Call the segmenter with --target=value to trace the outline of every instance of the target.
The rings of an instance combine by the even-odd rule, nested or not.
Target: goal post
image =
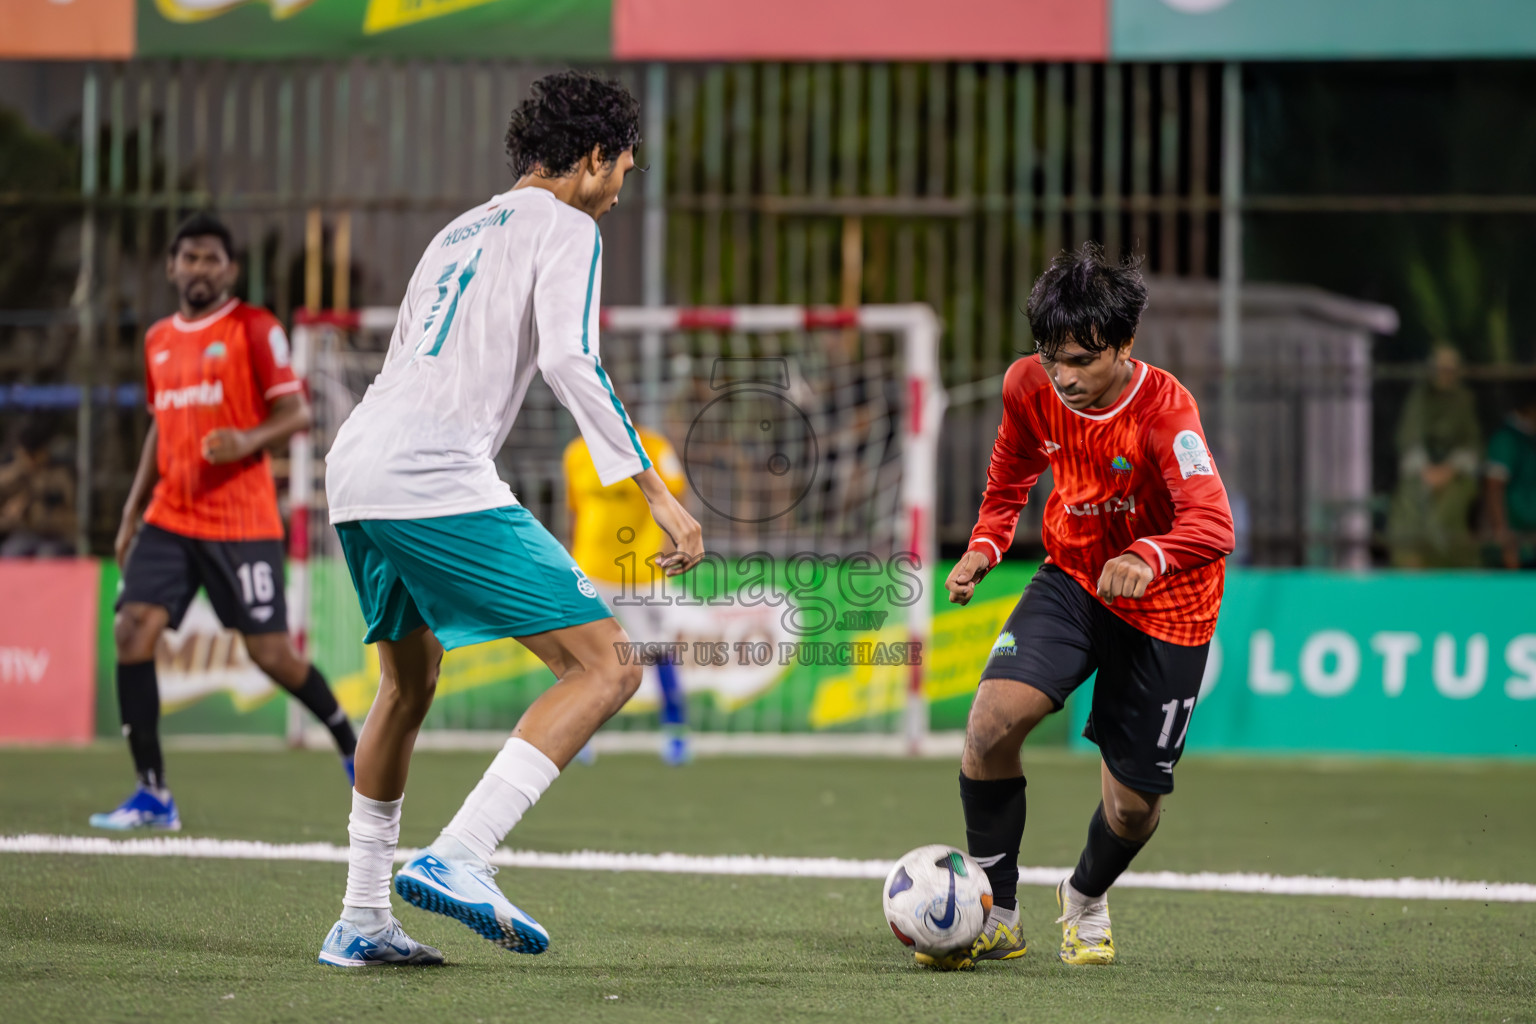
[[[707,307],[608,307],[601,312],[602,363],[636,422],[665,434],[680,454],[688,482],[688,502],[704,525],[706,550],[729,557],[762,551],[782,560],[814,555],[829,565],[866,556],[911,561],[921,581],[913,598],[899,602],[886,626],[864,635],[890,638],[894,624],[916,655],[843,702],[865,700],[863,727],[839,726],[837,702],[819,693],[785,697],[781,708],[762,701],[749,725],[739,725],[754,696],[744,678],[715,699],[714,724],[726,731],[798,732],[860,728],[884,733],[893,748],[917,752],[929,730],[924,674],[936,576],[937,444],[947,399],[939,375],[940,324],[932,309],[922,303],[841,308],[782,305]],[[318,650],[348,641],[338,636],[316,637],[310,553],[328,549],[322,460],[334,432],[382,363],[397,316],[393,306],[347,312],[300,313],[293,329],[294,362],[309,383],[317,421],[310,435],[293,441],[289,502],[293,518],[292,627]],[[565,519],[560,453],[576,432],[574,422],[535,381],[497,465],[519,499],[558,534]],[[773,650],[797,652],[796,637],[777,634]],[[658,360],[640,338],[664,338]],[[697,620],[679,626],[679,636],[699,636]],[[893,670],[905,673],[900,694],[890,692]]]

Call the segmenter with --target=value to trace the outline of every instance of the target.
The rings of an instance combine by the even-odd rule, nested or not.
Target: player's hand
[[[125,516],[122,520],[116,537],[114,547],[117,565],[121,571],[124,567],[129,549],[137,532],[139,524],[137,517]]]
[[[1097,586],[1098,595],[1107,604],[1112,604],[1116,598],[1141,599],[1155,575],[1150,565],[1135,554],[1128,553],[1120,555],[1106,563]]]
[[[970,549],[964,553],[946,580],[945,585],[949,593],[949,602],[965,606],[972,597],[976,586],[990,569],[990,562],[984,553]]]
[[[651,505],[652,516],[674,546],[671,550],[657,553],[655,563],[670,577],[679,575],[693,568],[704,556],[701,525],[675,498],[668,494],[665,499]]]
[[[247,432],[232,428],[219,428],[209,432],[204,438],[202,444],[202,454],[207,461],[214,464],[224,464],[238,461],[252,454],[257,449]]]

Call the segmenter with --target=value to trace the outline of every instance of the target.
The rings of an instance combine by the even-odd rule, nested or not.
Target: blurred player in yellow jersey
[[[571,522],[570,549],[574,559],[600,593],[634,643],[667,642],[663,605],[651,601],[653,581],[665,574],[646,559],[669,548],[667,540],[650,515],[648,503],[637,484],[627,478],[605,488],[600,481],[584,440],[579,435],[565,450],[563,460]],[[683,764],[689,757],[686,733],[686,703],[675,663],[661,658],[654,665],[661,695],[660,721],[665,735],[662,758],[670,764]],[[638,427],[639,440],[652,459],[656,470],[673,496],[680,495],[686,483],[675,449],[663,435]]]

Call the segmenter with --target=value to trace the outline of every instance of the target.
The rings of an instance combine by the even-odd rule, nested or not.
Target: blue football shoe
[[[548,947],[549,935],[543,927],[508,901],[492,878],[497,869],[480,861],[445,859],[429,847],[400,869],[395,877],[394,886],[399,895],[417,907],[459,920],[482,937],[510,951],[529,954],[541,953]]]
[[[391,917],[388,927],[377,935],[365,936],[350,922],[338,920],[329,933],[318,955],[318,963],[338,967],[363,967],[389,965],[440,965],[444,963],[443,954],[438,950],[411,939],[396,920]]]
[[[91,826],[104,829],[119,830],[131,830],[145,827],[171,831],[180,831],[181,823],[175,802],[168,792],[163,802],[149,789],[141,786],[114,811],[90,815],[89,822]]]
[[[683,734],[668,734],[663,741],[661,756],[663,762],[670,766],[681,766],[689,764],[691,760],[691,752],[687,736]]]

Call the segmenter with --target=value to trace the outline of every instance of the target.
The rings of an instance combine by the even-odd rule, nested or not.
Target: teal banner
[[[1110,51],[1113,60],[1378,59],[1513,57],[1536,54],[1536,3],[1528,0],[1230,0],[1111,0]]]
[[[1290,570],[1230,571],[1210,664],[1186,740],[1188,751],[1354,752],[1517,757],[1536,756],[1536,573],[1379,573],[1366,575]],[[1079,736],[1090,702],[1080,698],[1072,702],[1074,744],[1091,746]]]

